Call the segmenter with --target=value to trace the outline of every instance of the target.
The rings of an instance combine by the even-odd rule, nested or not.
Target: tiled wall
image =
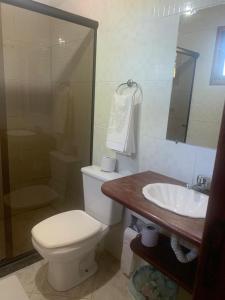
[[[159,139],[149,138],[148,136],[144,136],[142,140],[142,145],[143,149],[149,149],[143,152],[141,156],[140,161],[141,170],[150,170],[158,172],[162,174],[170,176],[178,179],[188,183],[191,183],[195,181],[198,175],[202,174],[211,177],[214,165],[215,155],[215,150],[188,145],[180,143],[177,144],[173,142]]]
[[[99,163],[103,154],[115,154],[104,147],[112,94],[118,84],[132,78],[140,83],[143,89],[144,96],[140,117],[139,152],[135,159],[118,156],[121,168],[133,171],[151,169],[190,182],[194,180],[196,174],[201,173],[211,175],[216,150],[213,150],[165,141],[165,131],[167,123],[166,117],[168,113],[171,86],[172,82],[172,67],[174,63],[179,19],[178,12],[185,9],[187,4],[192,4],[196,7],[223,2],[214,0],[194,1],[154,1],[144,0],[140,1],[128,0],[119,1],[101,0],[96,0],[94,5],[92,0],[80,1],[64,0],[66,1],[47,1],[50,5],[91,18],[99,21],[97,57],[96,92],[94,144],[94,163]],[[170,17],[162,17],[170,14]],[[161,17],[153,17],[158,15]]]

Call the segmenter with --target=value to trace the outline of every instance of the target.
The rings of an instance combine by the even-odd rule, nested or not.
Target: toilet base
[[[51,286],[57,291],[65,291],[70,289],[76,286],[87,279],[91,276],[95,274],[98,268],[97,264],[95,261],[95,251],[90,251],[92,252],[86,253],[83,257],[79,257],[71,261],[61,263],[56,261],[49,261],[48,270],[48,281]]]

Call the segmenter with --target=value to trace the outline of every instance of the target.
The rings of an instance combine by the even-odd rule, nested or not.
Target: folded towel
[[[115,93],[113,98],[110,117],[107,136],[106,145],[110,149],[118,151],[128,155],[134,154],[136,150],[135,148],[134,127],[134,111],[135,101],[134,97],[132,93],[126,95],[122,95]]]

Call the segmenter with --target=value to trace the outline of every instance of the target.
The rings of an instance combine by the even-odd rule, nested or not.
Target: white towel
[[[133,96],[133,92],[126,95],[120,95],[117,93],[115,93],[113,98],[110,117],[107,136],[106,142],[106,146],[111,149],[118,151],[127,155],[135,154],[136,149],[135,149],[134,126],[134,110],[135,100]]]

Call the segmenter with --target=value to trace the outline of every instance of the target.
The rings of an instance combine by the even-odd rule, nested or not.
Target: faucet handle
[[[199,186],[203,186],[207,189],[209,190],[210,188],[211,179],[209,177],[202,175],[198,175],[197,178],[197,185]]]
[[[188,183],[186,183],[186,187],[187,189],[191,189],[192,187],[192,185]]]

